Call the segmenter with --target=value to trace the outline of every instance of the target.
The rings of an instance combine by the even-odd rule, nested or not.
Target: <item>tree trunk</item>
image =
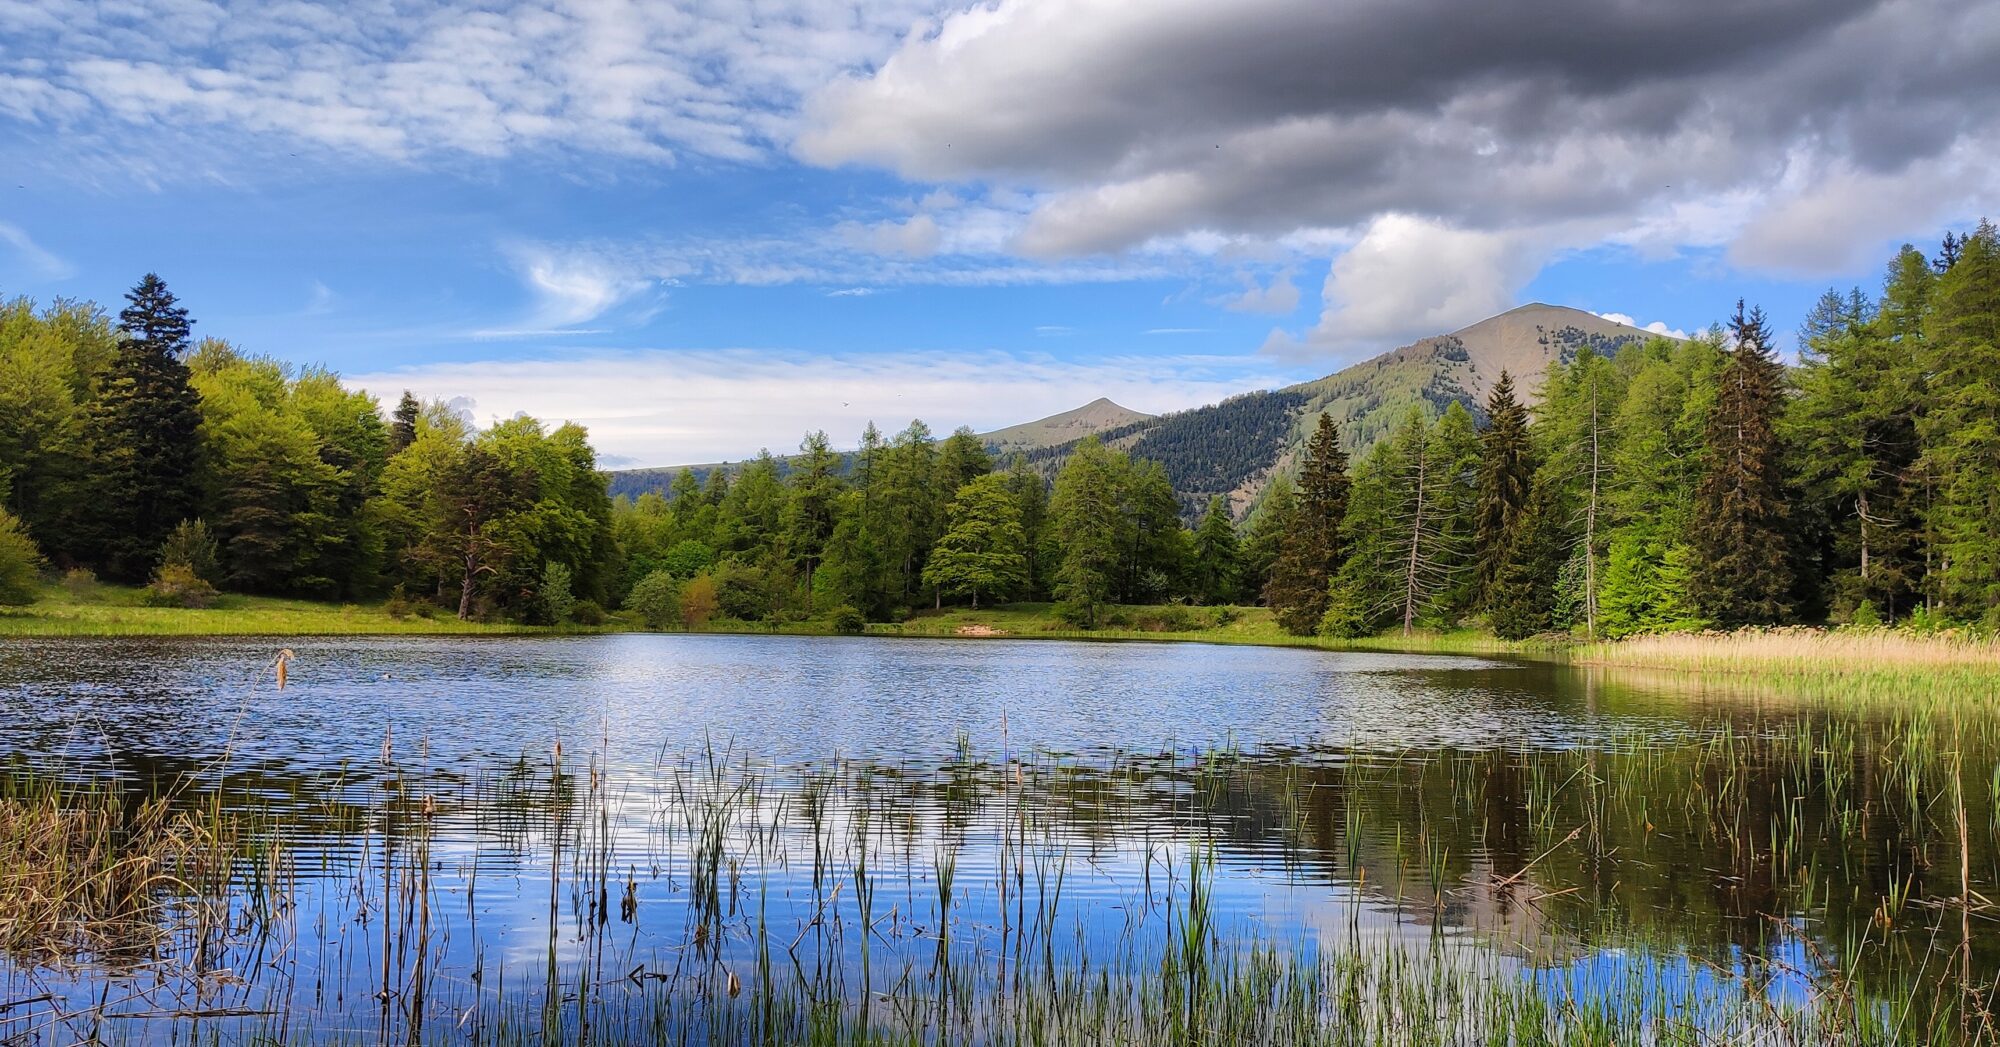
[[[469,620],[473,598],[476,563],[475,556],[469,551],[465,558],[465,568],[462,576],[460,600],[458,610],[458,619]]]

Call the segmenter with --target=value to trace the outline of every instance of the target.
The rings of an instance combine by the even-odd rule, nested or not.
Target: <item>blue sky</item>
[[[1764,305],[1785,332],[1826,285],[1874,284],[1891,248],[1969,224],[1993,197],[1996,126],[1988,100],[2000,18],[1979,3],[1768,0],[1646,15],[1573,0],[1540,0],[1498,17],[1445,4],[1039,0],[954,4],[512,2],[468,4],[0,1],[0,294],[113,300],[145,270],[159,271],[195,313],[198,331],[283,360],[330,365],[377,393],[466,398],[479,419],[525,413],[585,422],[609,465],[669,464],[788,449],[810,427],[848,444],[864,423],[992,427],[1106,396],[1154,412],[1311,376],[1534,299],[1692,331],[1722,318],[1739,294]]]

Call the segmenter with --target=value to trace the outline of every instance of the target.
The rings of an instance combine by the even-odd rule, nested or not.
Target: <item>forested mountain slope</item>
[[[1487,394],[1504,370],[1515,377],[1517,385],[1532,399],[1550,363],[1571,361],[1586,346],[1608,356],[1623,344],[1651,337],[1650,333],[1579,310],[1536,303],[1519,307],[1451,333],[1425,338],[1319,379],[1276,390],[1245,394],[1214,404],[1103,431],[1099,437],[1136,457],[1161,463],[1191,519],[1213,495],[1226,495],[1238,517],[1248,510],[1272,475],[1287,468],[1323,413],[1331,414],[1350,453],[1358,454],[1395,429],[1412,404],[1424,403],[1435,416],[1453,402],[1463,403],[1478,417]],[[1074,443],[1044,448],[1028,455],[1030,461],[1053,472]]]

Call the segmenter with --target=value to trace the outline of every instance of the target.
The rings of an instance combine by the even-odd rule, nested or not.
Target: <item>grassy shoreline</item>
[[[1735,689],[1811,689],[1860,697],[1949,693],[1976,696],[2000,694],[2000,638],[1957,632],[1917,634],[1893,630],[1788,628],[1634,637],[1625,640],[1575,644],[1552,638],[1507,642],[1479,629],[1425,630],[1351,639],[1294,636],[1281,629],[1267,608],[1113,607],[1103,627],[1083,631],[1059,619],[1050,604],[1009,604],[978,609],[958,608],[922,612],[902,623],[869,623],[864,635],[895,638],[1073,640],[1099,642],[1172,642],[1376,652],[1516,656],[1624,673],[1663,675],[1684,681],[1709,681]],[[639,631],[638,625],[615,617],[602,626],[543,627],[508,623],[463,622],[442,611],[428,617],[390,614],[383,604],[336,604],[264,597],[224,596],[213,609],[146,607],[140,590],[101,585],[82,595],[51,586],[40,601],[26,607],[0,608],[0,638],[159,636],[441,636],[582,634]],[[717,620],[692,632],[710,634],[840,636],[829,621],[770,623]]]

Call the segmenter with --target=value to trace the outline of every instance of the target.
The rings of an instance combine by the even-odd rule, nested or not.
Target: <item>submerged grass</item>
[[[149,958],[163,951],[176,933],[189,932],[200,942],[225,919],[207,905],[242,889],[237,865],[255,851],[276,862],[278,855],[265,842],[253,842],[239,817],[214,808],[202,812],[179,806],[171,794],[131,800],[110,783],[71,784],[35,773],[0,776],[0,953],[27,964],[62,966],[89,959],[99,962]]]
[[[1993,791],[1957,755],[1969,739],[1920,717],[1878,735],[1802,720],[1744,732],[1725,723],[1680,740],[1633,733],[1556,751],[1354,753],[1343,763],[1316,766],[1235,753],[1117,757],[1106,766],[1032,752],[979,758],[965,741],[940,768],[886,767],[841,760],[790,768],[709,748],[616,774],[600,756],[524,757],[492,779],[442,780],[384,758],[372,810],[334,830],[350,846],[322,864],[317,938],[270,931],[271,945],[198,957],[206,939],[145,939],[197,984],[218,967],[254,982],[218,1003],[201,989],[135,1009],[114,976],[0,1016],[0,1037],[28,1042],[95,1040],[98,1025],[191,1042],[1261,1044],[1993,1043],[1991,961],[1970,927],[1995,915],[1977,891],[1994,882]],[[289,856],[232,864],[214,797],[183,797],[196,823],[173,833],[175,815],[113,815],[109,786],[62,789],[21,787],[28,847],[13,861],[73,874],[158,852],[172,869],[190,832],[242,898],[292,879]],[[1292,882],[1324,884],[1319,918],[1277,927],[1227,914],[1225,885],[1242,867],[1246,814],[1284,825],[1275,859]],[[1142,868],[1110,883],[1072,884],[1120,861]],[[1678,871],[1721,861],[1712,893]],[[1879,842],[1896,841],[1881,881],[1871,868]],[[508,894],[508,865],[532,871]],[[295,912],[291,891],[266,912]],[[240,804],[298,801],[253,793]]]

